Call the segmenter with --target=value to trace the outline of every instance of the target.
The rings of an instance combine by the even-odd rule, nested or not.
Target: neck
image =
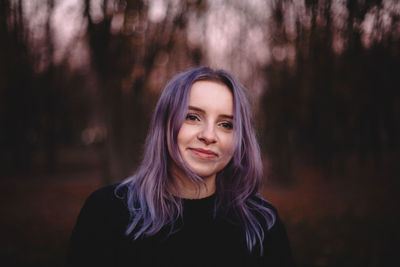
[[[181,198],[190,199],[199,199],[204,198],[210,196],[215,193],[216,187],[215,181],[216,177],[215,174],[209,177],[203,177],[203,183],[198,184],[194,182],[179,168],[175,165],[170,167],[170,173],[172,177],[173,182],[169,185],[173,195]]]

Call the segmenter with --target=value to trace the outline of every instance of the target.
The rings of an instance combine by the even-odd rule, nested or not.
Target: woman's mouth
[[[214,152],[210,150],[207,150],[199,148],[190,148],[189,150],[194,154],[199,157],[201,158],[208,159],[212,159],[217,157],[218,156],[217,153]]]

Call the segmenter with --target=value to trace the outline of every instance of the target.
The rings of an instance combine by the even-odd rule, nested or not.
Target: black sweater
[[[161,231],[154,236],[133,240],[131,236],[126,236],[125,232],[129,219],[129,214],[124,201],[114,195],[115,185],[103,188],[91,194],[84,204],[72,233],[67,259],[68,266],[166,266],[199,266],[203,267],[212,266],[292,266],[293,264],[289,243],[284,226],[278,216],[275,224],[270,231],[266,231],[263,244],[264,248],[264,255],[260,257],[256,252],[249,253],[246,244],[244,234],[240,227],[225,220],[213,218],[213,207],[215,196],[194,200],[183,199],[184,210],[182,223],[177,232],[167,236],[165,231]]]

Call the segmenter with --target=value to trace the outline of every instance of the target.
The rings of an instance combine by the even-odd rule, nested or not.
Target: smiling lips
[[[210,150],[206,150],[199,148],[190,148],[191,151],[197,156],[201,158],[208,159],[212,159],[217,157],[218,155],[214,152]]]

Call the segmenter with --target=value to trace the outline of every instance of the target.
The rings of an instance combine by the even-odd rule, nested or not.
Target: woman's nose
[[[213,125],[204,124],[198,135],[198,139],[208,145],[216,142],[216,139],[215,130],[213,126]]]

